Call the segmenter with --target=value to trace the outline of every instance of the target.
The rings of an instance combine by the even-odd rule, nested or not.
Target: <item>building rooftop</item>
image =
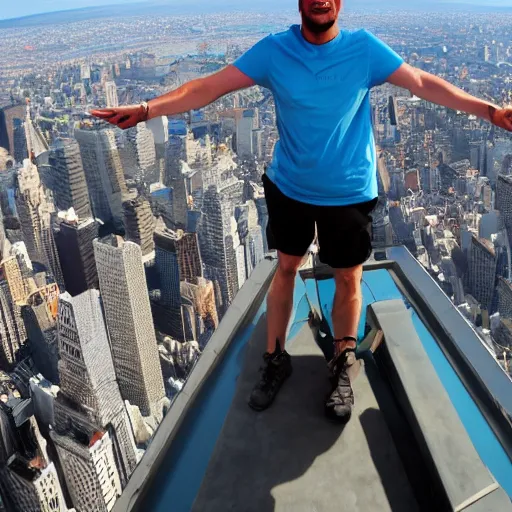
[[[334,293],[332,270],[316,262],[302,270],[296,284],[293,320],[289,331],[287,347],[293,358],[294,372],[270,410],[257,414],[246,405],[265,347],[265,297],[277,262],[268,258],[260,264],[238,294],[170,410],[114,510],[188,511],[269,510],[370,512],[377,511],[453,510],[471,512],[512,510],[512,381],[487,349],[475,331],[407,249],[395,247],[375,252],[374,259],[366,264],[363,283],[364,305],[360,328],[359,364],[352,375],[356,404],[352,418],[346,426],[329,423],[323,415],[323,400],[328,390],[326,362],[332,349],[330,315]]]

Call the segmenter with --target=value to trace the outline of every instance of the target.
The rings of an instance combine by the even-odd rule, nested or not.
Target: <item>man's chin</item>
[[[303,23],[309,31],[319,34],[326,32],[333,27],[337,20],[328,20],[324,21],[316,20],[306,16],[303,16]]]

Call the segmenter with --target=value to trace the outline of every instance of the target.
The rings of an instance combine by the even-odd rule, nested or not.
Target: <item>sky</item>
[[[0,19],[19,17],[28,15],[68,9],[119,4],[134,3],[138,3],[151,0],[75,0],[71,3],[67,0],[23,0],[19,1],[5,0],[0,0]],[[442,0],[448,3],[470,3],[478,5],[484,5],[489,4],[497,6],[512,7],[512,0]],[[297,0],[276,0],[285,3],[290,3],[290,7],[296,5]],[[359,0],[346,0],[346,3],[350,2],[353,6]],[[245,2],[250,0],[240,0],[241,7]],[[404,6],[408,4],[408,0],[403,0]],[[179,0],[167,0],[167,3]],[[185,2],[188,0],[180,0]],[[210,0],[202,0],[206,2]],[[219,5],[222,2],[218,1]]]
[[[74,0],[72,3],[67,0],[24,0],[20,1],[0,0],[0,19],[12,18],[35,14],[64,10],[72,8],[76,9],[80,8],[109,5],[141,2],[141,0]]]

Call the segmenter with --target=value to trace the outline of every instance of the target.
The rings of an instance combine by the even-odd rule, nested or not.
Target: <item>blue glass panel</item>
[[[174,442],[172,451],[162,464],[152,484],[144,504],[146,510],[154,512],[189,512],[199,490],[211,456],[234,396],[237,380],[243,364],[246,347],[257,323],[265,311],[265,305],[262,305],[252,322],[233,342],[229,348],[220,365],[206,383],[192,410],[188,414]]]

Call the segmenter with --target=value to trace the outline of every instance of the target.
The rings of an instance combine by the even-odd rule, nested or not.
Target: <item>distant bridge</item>
[[[499,62],[497,65],[497,67],[508,66],[508,67],[512,67],[512,63],[506,62]]]

